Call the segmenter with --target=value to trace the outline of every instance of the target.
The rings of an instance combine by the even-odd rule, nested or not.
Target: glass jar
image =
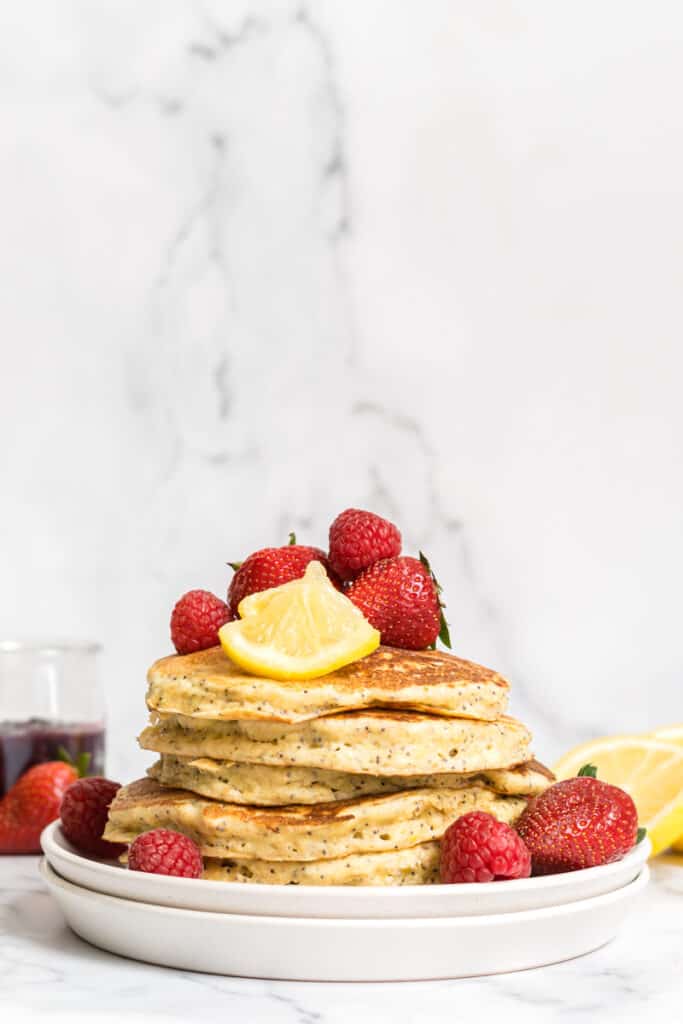
[[[65,751],[74,761],[82,752],[90,753],[89,774],[104,774],[105,747],[104,700],[97,673],[99,645],[92,643],[0,641],[0,798],[29,767],[42,762],[60,759]]]

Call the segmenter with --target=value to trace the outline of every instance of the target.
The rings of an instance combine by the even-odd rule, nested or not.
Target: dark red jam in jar
[[[36,718],[25,722],[0,722],[0,798],[7,792],[27,769],[38,763],[61,759],[66,751],[72,761],[76,762],[79,755],[85,752],[90,754],[88,774],[102,775],[104,771],[105,732],[102,724],[78,724],[53,722]]]
[[[27,770],[37,764],[67,757],[75,761],[84,753],[91,755],[87,774],[104,774],[105,741],[104,704],[97,673],[98,645],[89,643],[43,642],[13,642],[0,642],[0,799],[4,796]]]

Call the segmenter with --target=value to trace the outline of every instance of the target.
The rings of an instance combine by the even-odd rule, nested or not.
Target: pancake
[[[347,857],[313,861],[270,861],[251,859],[230,859],[224,860],[209,858],[205,860],[203,878],[213,881],[256,883],[318,885],[408,885],[431,884],[439,882],[440,846],[439,842],[426,842],[404,850],[364,854],[352,854]]]
[[[509,684],[498,673],[445,652],[433,650],[412,651],[383,647],[362,659],[317,679],[302,681],[278,681],[248,674],[232,662],[219,646],[187,655],[173,655],[157,661],[148,672],[147,704],[150,710],[208,719],[257,719],[294,723],[347,710],[375,707],[408,708],[446,715],[491,720],[504,713],[507,707]]]
[[[555,779],[551,772],[538,762],[532,761],[513,768],[462,774],[448,773],[414,776],[389,776],[365,775],[294,766],[273,766],[246,764],[202,758],[194,759],[165,754],[148,771],[149,776],[165,786],[176,787],[224,802],[270,806],[293,804],[311,804],[352,799],[364,796],[380,796],[408,789],[431,788],[460,788],[478,784],[504,795],[536,796]]]
[[[509,823],[514,822],[528,804],[524,797],[501,796],[486,788],[475,786],[458,789],[419,789],[383,796],[321,804],[266,808],[210,801],[184,790],[166,789],[148,777],[120,789],[112,802],[104,835],[109,841],[129,843],[142,832],[161,826],[185,833],[196,842],[204,856],[218,858],[243,858],[280,861],[309,861],[333,859],[354,854],[406,849],[424,842],[440,839],[448,825],[463,814],[473,810],[486,811]]]
[[[155,714],[153,724],[144,730],[139,739],[141,747],[160,753],[196,758],[202,757],[266,765],[293,765],[375,775],[409,775],[451,772],[472,772],[509,767],[531,760],[529,731],[520,722],[505,716],[491,722],[438,716],[408,711],[370,710],[344,713],[291,725],[246,720],[214,721],[177,715]]]

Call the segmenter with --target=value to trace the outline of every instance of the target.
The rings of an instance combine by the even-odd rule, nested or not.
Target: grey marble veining
[[[48,1020],[59,1023],[84,1017],[98,1024],[117,1020],[170,1022],[197,1018],[210,1024],[227,1019],[290,1024],[345,1024],[350,1020],[371,1024],[412,1024],[452,1020],[505,1021],[533,1024],[595,1020],[644,1024],[652,1019],[676,1020],[683,992],[680,918],[683,907],[680,864],[654,863],[654,880],[614,942],[590,955],[560,965],[514,974],[446,982],[387,984],[341,984],[268,982],[171,971],[118,958],[89,946],[67,930],[60,913],[38,878],[35,858],[0,858],[0,1006],[13,1022]]]
[[[128,779],[147,763],[133,742],[142,724],[146,665],[168,649],[169,610],[181,592],[197,585],[224,592],[230,576],[225,563],[297,530],[301,539],[323,544],[331,517],[348,505],[370,506],[400,523],[408,551],[426,550],[441,576],[457,652],[497,667],[513,681],[515,713],[529,721],[544,759],[597,732],[640,730],[681,718],[680,580],[683,572],[678,248],[683,218],[683,147],[676,131],[683,18],[674,4],[655,20],[634,6],[577,4],[560,12],[541,3],[479,5],[300,2],[43,5],[27,0],[0,13],[3,78],[2,303],[3,384],[0,620],[3,634],[85,634],[102,639],[112,735],[111,771]]]

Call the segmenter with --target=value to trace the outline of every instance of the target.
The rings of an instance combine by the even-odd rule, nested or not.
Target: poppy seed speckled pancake
[[[440,839],[448,825],[461,815],[474,810],[483,810],[510,824],[521,814],[527,802],[523,797],[501,796],[486,788],[475,786],[458,789],[426,789],[405,791],[386,796],[312,805],[296,805],[267,808],[216,802],[186,791],[166,788],[148,778],[120,788],[110,806],[105,838],[115,842],[130,842],[141,833],[158,827],[173,829],[189,835],[198,845],[203,855],[208,857],[306,861],[338,858],[353,854],[405,849],[427,841]]]
[[[173,655],[157,661],[148,672],[147,704],[150,710],[209,719],[256,719],[294,723],[347,710],[375,707],[407,708],[453,716],[492,720],[506,711],[509,685],[498,673],[445,652],[433,650],[412,651],[383,647],[364,658],[322,677],[304,681],[277,681],[249,674],[233,663],[219,646],[187,655]]]
[[[214,721],[175,715],[154,714],[153,723],[139,736],[139,743],[145,749],[187,757],[199,757],[267,765],[296,765],[357,773],[383,775],[417,775],[448,772],[473,772],[508,767],[531,760],[529,731],[517,720],[504,716],[495,721],[448,718],[408,711],[370,710],[343,713],[291,725],[250,720]]]
[[[385,777],[294,766],[278,766],[246,764],[202,758],[194,759],[165,754],[148,771],[148,775],[163,785],[187,790],[209,798],[232,803],[272,806],[291,804],[311,804],[352,799],[364,796],[380,796],[408,789],[433,788],[460,788],[479,784],[503,795],[536,796],[554,780],[553,774],[538,762],[532,761],[513,768],[462,774],[444,773],[430,775]]]
[[[203,878],[213,881],[278,884],[319,885],[409,885],[432,884],[439,882],[440,843],[432,840],[403,850],[350,855],[340,858],[309,861],[272,861],[252,859],[222,859],[205,858]]]

